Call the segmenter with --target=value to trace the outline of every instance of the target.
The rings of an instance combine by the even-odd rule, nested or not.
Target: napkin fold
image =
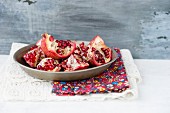
[[[6,64],[0,71],[2,76],[0,76],[0,101],[85,101],[83,100],[92,101],[98,101],[109,100],[120,99],[125,100],[134,99],[138,97],[138,87],[137,83],[140,83],[142,79],[138,70],[137,67],[134,62],[131,54],[129,50],[125,49],[119,50],[122,55],[122,60],[124,63],[124,69],[126,69],[127,78],[129,87],[128,87],[124,90],[120,92],[115,92],[111,91],[110,93],[96,94],[87,95],[65,96],[56,96],[56,94],[52,93],[53,83],[53,81],[49,81],[41,80],[31,77],[22,70],[19,66],[13,59],[13,55],[18,49],[27,45],[28,44],[18,43],[13,43],[11,47],[11,49],[9,57]]]

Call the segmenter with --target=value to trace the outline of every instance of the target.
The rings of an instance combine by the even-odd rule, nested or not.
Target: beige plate
[[[53,72],[43,71],[31,68],[28,65],[23,58],[23,55],[31,49],[29,48],[35,44],[31,44],[31,45],[26,46],[22,48],[15,52],[14,56],[13,57],[14,59],[27,74],[33,77],[44,80],[53,80],[64,81],[68,81],[79,80],[88,78],[93,77],[100,74],[101,73],[108,68],[111,64],[112,63],[117,59],[117,54],[113,49],[113,57],[112,61],[109,62],[109,63],[99,66],[86,69],[82,70],[80,70],[69,72]]]

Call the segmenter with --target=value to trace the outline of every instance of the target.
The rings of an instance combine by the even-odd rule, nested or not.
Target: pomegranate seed
[[[48,65],[48,62],[44,62],[45,65]]]
[[[95,56],[95,60],[98,61],[99,60],[98,56]]]
[[[41,67],[43,66],[39,65],[38,64],[37,69],[41,70],[43,68]]]
[[[104,53],[105,57],[108,57],[109,55],[109,53]]]
[[[49,39],[52,43],[54,41],[54,37],[52,36],[50,36]]]
[[[101,48],[102,51],[105,51],[105,48]]]
[[[35,58],[34,57],[32,53],[29,55],[30,60],[31,59]]]
[[[108,55],[104,57],[108,58],[111,56]]]
[[[71,49],[71,44],[69,43],[68,44],[68,45]]]
[[[60,53],[62,52],[61,49],[57,49],[57,53],[61,54]]]
[[[45,65],[44,68],[45,72],[46,71],[49,69],[48,65]]]
[[[81,49],[84,53],[86,50],[86,48],[82,47]]]
[[[54,64],[54,60],[52,59],[48,59],[48,61],[49,63]]]
[[[84,47],[84,42],[83,42],[79,44],[81,48]]]
[[[49,65],[49,70],[53,70],[54,68],[54,66],[53,65]]]
[[[102,58],[101,63],[105,63],[105,60],[103,59]]]
[[[61,47],[62,45],[59,41],[58,43],[58,47]]]
[[[58,40],[54,41],[57,43],[60,41]]]
[[[100,60],[104,58],[101,56],[98,57],[99,59]]]
[[[109,52],[109,48],[108,48],[104,50],[106,51],[104,52]]]
[[[93,46],[92,48],[92,52],[96,50]]]
[[[65,47],[63,46],[60,47],[63,49],[65,49]]]
[[[67,44],[65,43],[63,45],[65,49],[67,46]]]
[[[62,41],[64,40],[59,40],[60,43],[64,42]]]
[[[64,47],[64,49],[67,45],[64,41],[62,45]]]

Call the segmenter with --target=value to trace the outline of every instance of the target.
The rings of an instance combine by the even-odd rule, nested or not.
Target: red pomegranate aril
[[[55,40],[56,43],[60,42],[58,41],[60,40]]]
[[[92,52],[96,50],[93,46],[92,48]]]
[[[104,57],[108,58],[111,56],[108,55]]]
[[[82,47],[81,50],[84,52],[86,52],[86,48]]]
[[[101,53],[97,50],[96,49],[95,54],[99,54]]]
[[[56,47],[61,47],[63,45],[59,42],[58,41],[58,46]]]
[[[50,70],[53,70],[54,68],[53,64],[52,66],[51,64],[49,67]]]
[[[105,48],[101,48],[101,49],[104,53],[105,49]]]
[[[57,49],[57,53],[60,54],[62,52],[61,49]]]
[[[63,46],[64,48],[68,46],[67,45],[66,43],[63,43]]]
[[[66,47],[67,46],[65,41],[63,41],[61,42],[62,46]]]
[[[70,42],[72,41],[68,40],[66,42],[67,46],[71,47],[71,46]]]
[[[44,70],[44,68],[40,65],[38,65],[37,68],[39,70]]]
[[[63,46],[59,47],[62,49],[65,49],[65,47]]]
[[[109,53],[109,48],[108,48],[104,50],[105,53]]]
[[[99,60],[99,59],[97,55],[95,57],[96,62],[97,61]]]
[[[54,37],[52,36],[51,35],[49,39],[52,43],[54,41]]]
[[[105,63],[105,60],[103,59],[99,62],[104,63]]]
[[[101,60],[103,59],[103,56],[99,56],[98,59]]]
[[[53,64],[54,64],[54,60],[53,59],[49,59],[48,61]]]
[[[109,51],[105,51],[104,54],[107,55],[109,54]]]

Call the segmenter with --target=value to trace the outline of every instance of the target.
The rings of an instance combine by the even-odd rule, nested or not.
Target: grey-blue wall
[[[93,38],[97,34],[101,36],[105,41],[108,46],[112,46],[122,48],[126,48],[130,49],[132,53],[134,58],[155,58],[170,59],[170,13],[170,0],[39,0],[34,4],[29,5],[26,3],[20,2],[17,0],[1,0],[0,3],[0,54],[9,54],[10,47],[12,42],[35,43],[40,37],[41,33],[47,32],[53,35],[59,39],[70,39],[89,40]]]

